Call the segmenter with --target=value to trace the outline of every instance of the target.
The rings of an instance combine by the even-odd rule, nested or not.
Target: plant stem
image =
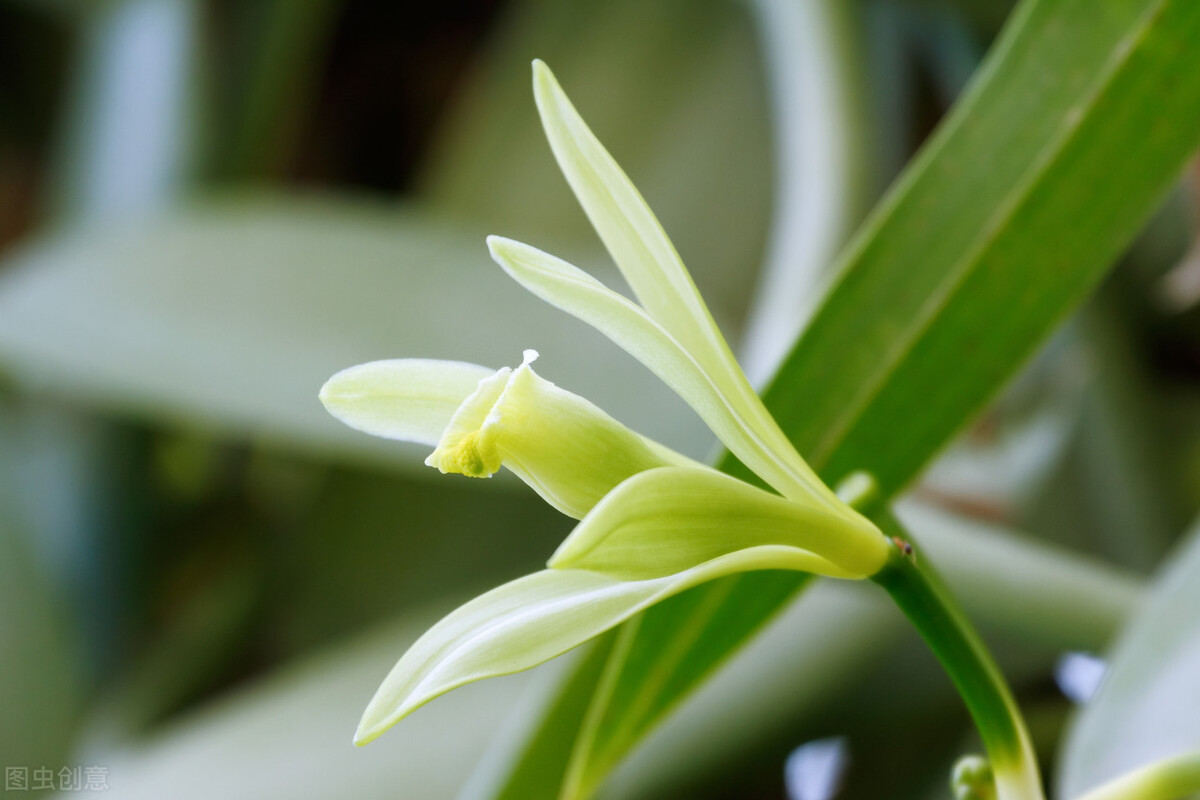
[[[885,508],[871,515],[893,539],[894,548],[886,565],[871,579],[886,590],[897,605],[913,624],[944,667],[966,704],[979,732],[993,769],[998,800],[1045,800],[1039,772],[1028,734],[1018,708],[1002,675],[982,641],[944,586],[926,557],[916,549],[911,537]]]
[[[1028,538],[1024,533],[955,514],[917,500],[909,499],[893,507],[909,526],[920,532],[920,543],[932,554],[951,592],[975,624],[1018,635],[1020,640],[1059,650],[1102,651],[1132,608],[1137,606],[1143,589],[1140,579],[1131,573],[1094,560],[1088,556]]]
[[[1163,760],[1126,774],[1079,797],[1078,800],[1180,800],[1200,790],[1200,751]]]

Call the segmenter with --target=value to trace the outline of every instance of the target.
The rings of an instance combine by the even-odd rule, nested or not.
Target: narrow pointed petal
[[[320,400],[332,415],[352,428],[380,437],[435,446],[463,400],[474,393],[480,381],[493,375],[495,371],[481,366],[462,362],[419,359],[399,359],[370,362],[342,370],[327,381],[320,391]]]
[[[535,97],[545,132],[559,166],[588,217],[644,308],[707,368],[712,367],[708,358],[725,343],[674,247],[640,193],[581,118],[546,65],[539,60],[533,63]]]
[[[391,671],[369,703],[355,736],[355,744],[368,744],[412,712],[437,697],[465,684],[530,669],[591,639],[654,604],[705,581],[748,570],[786,568],[795,552],[793,548],[768,546],[745,549],[678,574],[652,580],[626,581],[590,571],[550,569],[520,578],[472,600],[437,623],[409,649]]]
[[[545,63],[534,61],[534,95],[551,148],[576,197],[643,307],[695,360],[729,404],[762,441],[767,442],[811,490],[825,489],[782,433],[742,371],[669,238],[640,193],[581,118]]]
[[[644,310],[573,265],[530,246],[493,235],[487,239],[492,256],[508,274],[540,298],[589,323],[645,365],[692,406],[728,449],[786,498],[817,497],[830,506],[844,508],[844,504],[813,474],[772,420],[769,425],[755,425],[746,417],[745,408],[723,391],[686,348]]]
[[[815,501],[802,503],[784,499],[708,468],[665,467],[641,473],[622,483],[592,510],[575,529],[550,560],[550,568],[585,569],[628,580],[643,580],[671,575],[746,548],[772,545],[795,550],[791,562],[779,566],[840,578],[866,578],[878,571],[888,559],[889,547],[883,534],[866,520],[835,512]]]

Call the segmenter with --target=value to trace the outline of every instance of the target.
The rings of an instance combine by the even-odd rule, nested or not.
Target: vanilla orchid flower
[[[534,92],[547,136],[568,182],[637,298],[636,304],[570,264],[517,241],[489,236],[489,252],[505,271],[534,294],[597,328],[659,376],[697,412],[729,450],[775,491],[763,490],[693,461],[624,427],[591,403],[539,377],[531,367],[537,353],[528,350],[520,367],[495,370],[458,362],[407,359],[367,363],[338,373],[322,388],[321,399],[334,416],[367,433],[437,446],[425,463],[445,471],[483,478],[507,467],[561,512],[581,520],[541,572],[510,582],[467,603],[432,627],[397,663],[368,706],[354,741],[365,744],[423,704],[465,683],[527,669],[575,647],[658,602],[704,581],[747,570],[789,569],[846,579],[867,578],[885,566],[891,546],[876,526],[836,496],[805,463],[750,386],[674,248],[640,194],[583,122],[544,63],[534,62]]]
[[[619,483],[636,473],[658,467],[675,466],[704,468],[698,463],[626,428],[586,399],[563,390],[535,373],[531,366],[539,354],[526,349],[521,366],[494,371],[467,363],[411,359],[373,362],[343,370],[328,381],[319,395],[328,410],[350,426],[378,436],[437,446],[424,463],[443,472],[485,478],[506,466],[560,512],[579,520]]]

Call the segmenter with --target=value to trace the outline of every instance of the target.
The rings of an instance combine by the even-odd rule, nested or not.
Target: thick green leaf
[[[767,403],[813,466],[831,479],[861,467],[876,473],[887,495],[904,486],[1004,382],[1070,308],[1083,297],[1132,238],[1200,141],[1200,53],[1190,44],[1200,38],[1200,4],[1181,0],[1129,0],[1100,4],[1080,0],[1035,0],[1020,6],[971,89],[858,237],[844,259],[842,277],[766,394]],[[615,691],[605,695],[603,713],[591,713],[585,749],[576,753],[598,778],[766,620],[804,582],[790,575],[745,575],[679,596],[653,609],[640,626],[656,636],[641,636],[621,652]]]
[[[1153,584],[1142,606],[1129,622],[1111,652],[1109,668],[1098,693],[1081,712],[1068,736],[1060,772],[1060,797],[1073,797],[1128,772],[1166,758],[1200,750],[1200,681],[1200,613],[1200,528],[1194,528],[1189,541],[1170,559]]]
[[[888,493],[901,488],[997,389],[1071,307],[1082,298],[1135,235],[1196,147],[1200,92],[1194,38],[1200,26],[1200,8],[1180,0],[1129,0],[1099,4],[1074,0],[1025,2],[984,66],[978,80],[862,232],[847,255],[842,280],[780,372],[768,400],[800,449],[835,479],[853,469],[868,468]]]
[[[412,356],[459,359],[495,366],[517,362],[524,347],[539,348],[546,377],[593,399],[622,422],[692,454],[703,453],[711,438],[664,386],[618,350],[551,308],[513,308],[528,297],[489,261],[482,237],[430,215],[348,199],[303,200],[257,197],[192,205],[172,215],[119,225],[51,233],[12,255],[0,277],[0,368],[33,387],[80,398],[117,411],[201,425],[294,447],[423,467],[412,451],[347,429],[322,410],[316,392],[338,370],[372,359]]]
[[[523,800],[528,797],[556,797],[563,784],[574,742],[561,732],[578,728],[591,703],[591,690],[601,681],[606,659],[593,657],[585,660],[590,669],[566,670],[563,674],[576,689],[555,693],[552,699],[546,689],[556,687],[548,680],[538,685],[537,698],[548,702],[534,702],[534,693],[530,693],[510,717],[503,736],[494,737],[482,762],[474,771],[468,784],[458,795],[458,800]],[[592,651],[611,649],[617,637],[614,632],[600,637],[591,645]]]

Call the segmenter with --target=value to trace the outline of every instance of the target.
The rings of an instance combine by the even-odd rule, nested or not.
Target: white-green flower
[[[409,359],[373,362],[343,370],[328,381],[319,394],[328,411],[349,425],[370,434],[437,446],[424,463],[445,472],[481,478],[489,477],[505,466],[536,490],[548,503],[567,515],[579,520],[615,486],[637,472],[665,466],[702,467],[698,463],[626,428],[586,399],[566,391],[537,375],[531,366],[538,353],[526,349],[523,363],[515,369],[506,367],[494,372],[484,367],[458,362]]]
[[[329,411],[349,425],[373,434],[437,446],[426,463],[446,471],[486,478],[503,466],[513,471],[556,508],[581,521],[550,560],[549,569],[506,584],[466,604],[433,627],[401,659],[370,702],[355,738],[362,745],[426,702],[464,683],[527,669],[576,646],[673,594],[716,577],[755,569],[792,569],[841,578],[865,578],[882,568],[890,548],[880,531],[827,488],[798,454],[751,388],[667,236],[636,189],[582,121],[544,63],[534,62],[534,91],[547,136],[565,176],[639,302],[630,301],[570,264],[516,241],[489,236],[491,256],[516,280],[543,299],[593,325],[653,371],[693,407],[730,451],[775,491],[762,490],[697,463],[628,429],[588,402],[535,375],[531,350],[518,368],[495,370],[458,362],[407,360],[375,362],[351,368],[332,377],[320,394]]]

